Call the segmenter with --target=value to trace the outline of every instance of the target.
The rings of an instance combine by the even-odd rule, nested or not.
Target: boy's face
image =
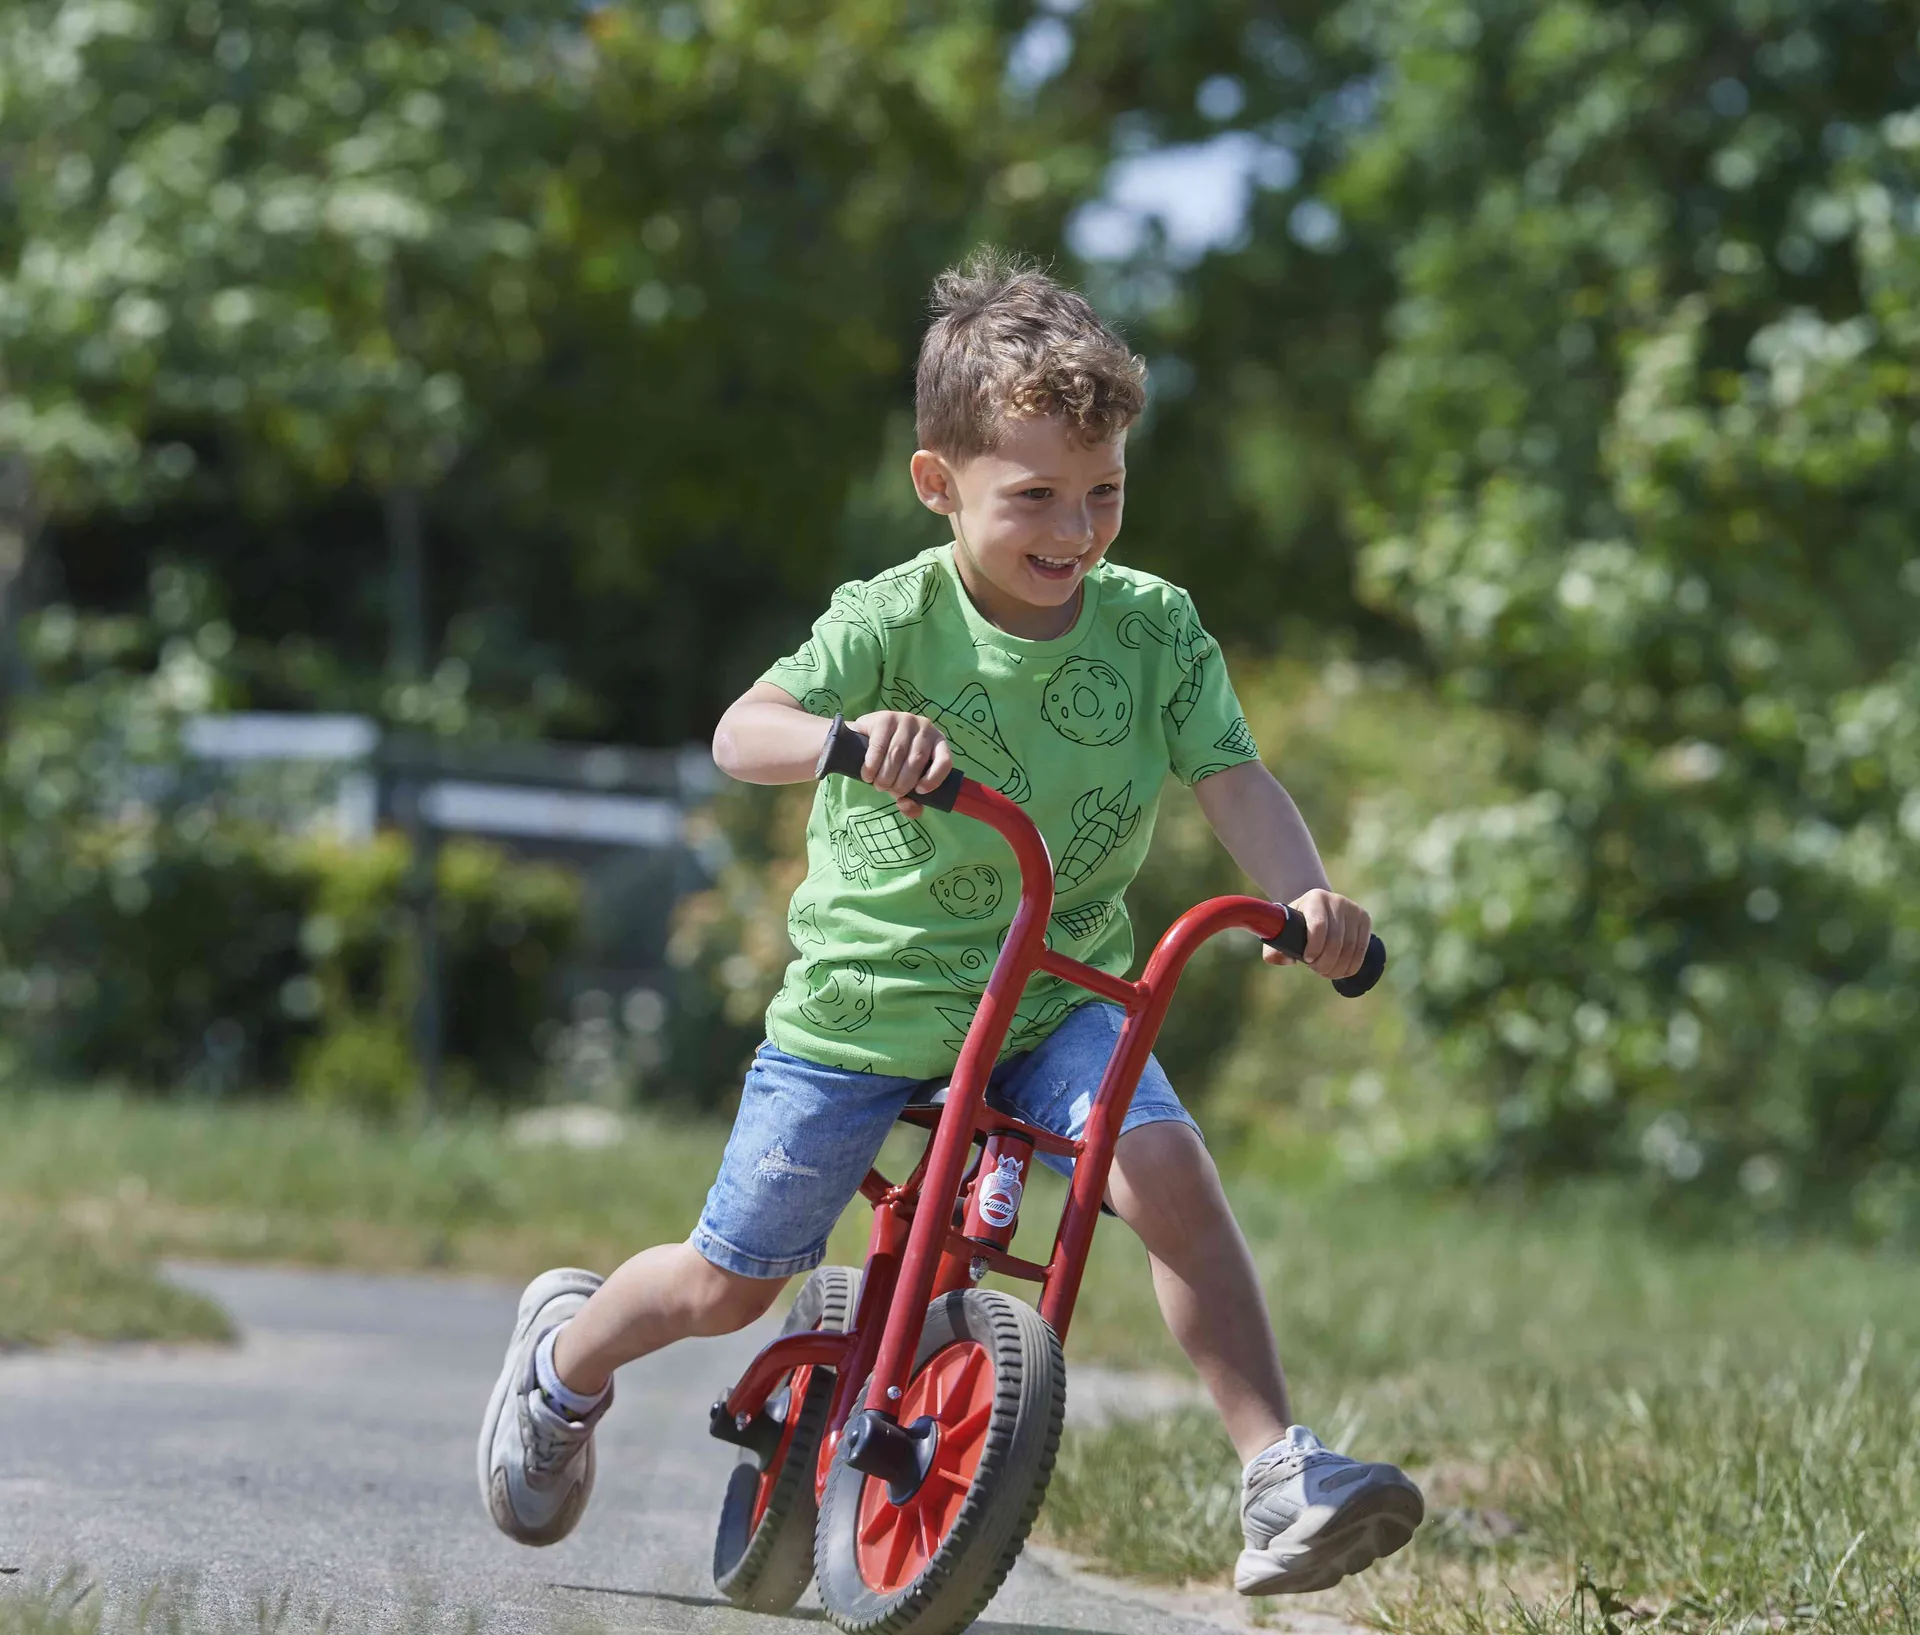
[[[913,455],[912,474],[921,502],[950,520],[970,586],[986,615],[1005,625],[1005,615],[1061,610],[1074,602],[1083,576],[1099,562],[1120,530],[1123,504],[1125,433],[1104,444],[1078,444],[1059,417],[1043,416],[1012,420],[996,450],[957,461],[923,449]]]

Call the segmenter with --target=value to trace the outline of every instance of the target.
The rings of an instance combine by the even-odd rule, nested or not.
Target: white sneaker
[[[573,1419],[548,1402],[538,1383],[535,1352],[542,1337],[578,1311],[603,1280],[598,1274],[576,1269],[555,1269],[539,1275],[523,1292],[503,1368],[489,1399],[478,1442],[478,1477],[483,1500],[500,1531],[528,1545],[549,1545],[566,1536],[576,1524],[592,1491],[595,1469],[591,1434],[612,1400],[612,1391],[583,1419]]]
[[[1393,1464],[1360,1462],[1328,1449],[1305,1427],[1293,1426],[1285,1439],[1250,1465],[1243,1481],[1242,1513],[1245,1545],[1235,1567],[1235,1588],[1244,1595],[1296,1594],[1324,1590],[1406,1545],[1425,1514],[1419,1488]]]

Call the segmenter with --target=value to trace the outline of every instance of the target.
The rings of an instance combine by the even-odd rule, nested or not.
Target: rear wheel
[[[824,1492],[816,1538],[815,1565],[822,1601],[834,1623],[854,1635],[948,1635],[970,1624],[985,1607],[1016,1560],[1043,1498],[1057,1449],[1065,1403],[1065,1369],[1058,1338],[1029,1305],[999,1292],[973,1289],[946,1296],[932,1304],[898,1418],[903,1426],[930,1419],[935,1440],[927,1476],[905,1505],[893,1504],[886,1481],[852,1469],[837,1452]]]
[[[796,1368],[770,1398],[765,1412],[783,1427],[778,1444],[764,1465],[755,1453],[744,1452],[724,1496],[715,1542],[714,1575],[715,1585],[736,1607],[776,1614],[790,1609],[803,1594],[813,1575],[813,1544],[816,1521],[815,1466],[835,1386],[835,1371],[824,1366]],[[856,1311],[860,1273],[850,1267],[817,1268],[803,1286],[781,1329],[783,1334],[814,1330],[846,1332]]]

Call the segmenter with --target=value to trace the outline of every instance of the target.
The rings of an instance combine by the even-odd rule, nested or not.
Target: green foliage
[[[0,759],[0,1001],[7,1071],[65,1078],[119,1077],[144,1085],[221,1092],[298,1083],[317,1097],[391,1109],[412,1095],[413,1073],[400,1046],[415,987],[406,913],[408,846],[392,833],[357,847],[286,829],[213,790],[192,789],[174,742],[182,709],[203,706],[218,689],[211,668],[187,636],[165,636],[153,670],[154,633],[134,622],[77,620],[62,610],[36,620],[30,639],[60,684],[19,704]],[[536,1036],[551,1004],[552,976],[579,922],[578,884],[560,867],[513,862],[492,846],[460,840],[440,849],[437,866],[450,1089],[457,1095],[526,1095],[542,1066]]]
[[[1913,618],[1916,403],[1916,47],[1877,4],[1512,7],[1459,2],[1418,8],[1350,6],[1343,25],[1388,67],[1392,88],[1339,178],[1348,217],[1392,248],[1399,289],[1366,406],[1383,457],[1357,499],[1369,594],[1414,626],[1452,690],[1518,719],[1505,798],[1444,811],[1383,799],[1360,830],[1359,850],[1383,880],[1422,1018],[1444,1037],[1453,1082],[1489,1105],[1478,1166],[1543,1174],[1606,1164],[1748,1193],[1764,1207],[1817,1203],[1861,1182],[1849,1205],[1869,1233],[1896,1227],[1920,1164],[1920,1089],[1911,1072],[1920,936],[1915,848],[1920,710]]]

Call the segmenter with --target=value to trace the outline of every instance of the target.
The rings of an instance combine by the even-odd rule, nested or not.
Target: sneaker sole
[[[490,1395],[484,1416],[477,1451],[478,1486],[483,1503],[501,1530],[524,1542],[541,1543],[552,1539],[530,1537],[517,1524],[509,1526],[501,1518],[513,1516],[506,1495],[504,1472],[496,1484],[491,1469],[491,1453],[501,1414],[510,1395],[515,1378],[524,1370],[524,1362],[516,1369],[516,1357],[525,1338],[546,1306],[556,1298],[572,1295],[590,1297],[604,1280],[597,1274],[575,1268],[561,1268],[541,1274],[523,1290],[504,1364]],[[569,1531],[578,1511],[569,1506],[575,1513],[568,1521]]]
[[[1415,1488],[1393,1484],[1356,1497],[1283,1561],[1276,1559],[1273,1549],[1243,1551],[1236,1565],[1235,1585],[1239,1593],[1250,1596],[1312,1593],[1327,1589],[1405,1547],[1424,1518],[1424,1502]],[[1285,1534],[1274,1540],[1275,1546],[1285,1543]]]

